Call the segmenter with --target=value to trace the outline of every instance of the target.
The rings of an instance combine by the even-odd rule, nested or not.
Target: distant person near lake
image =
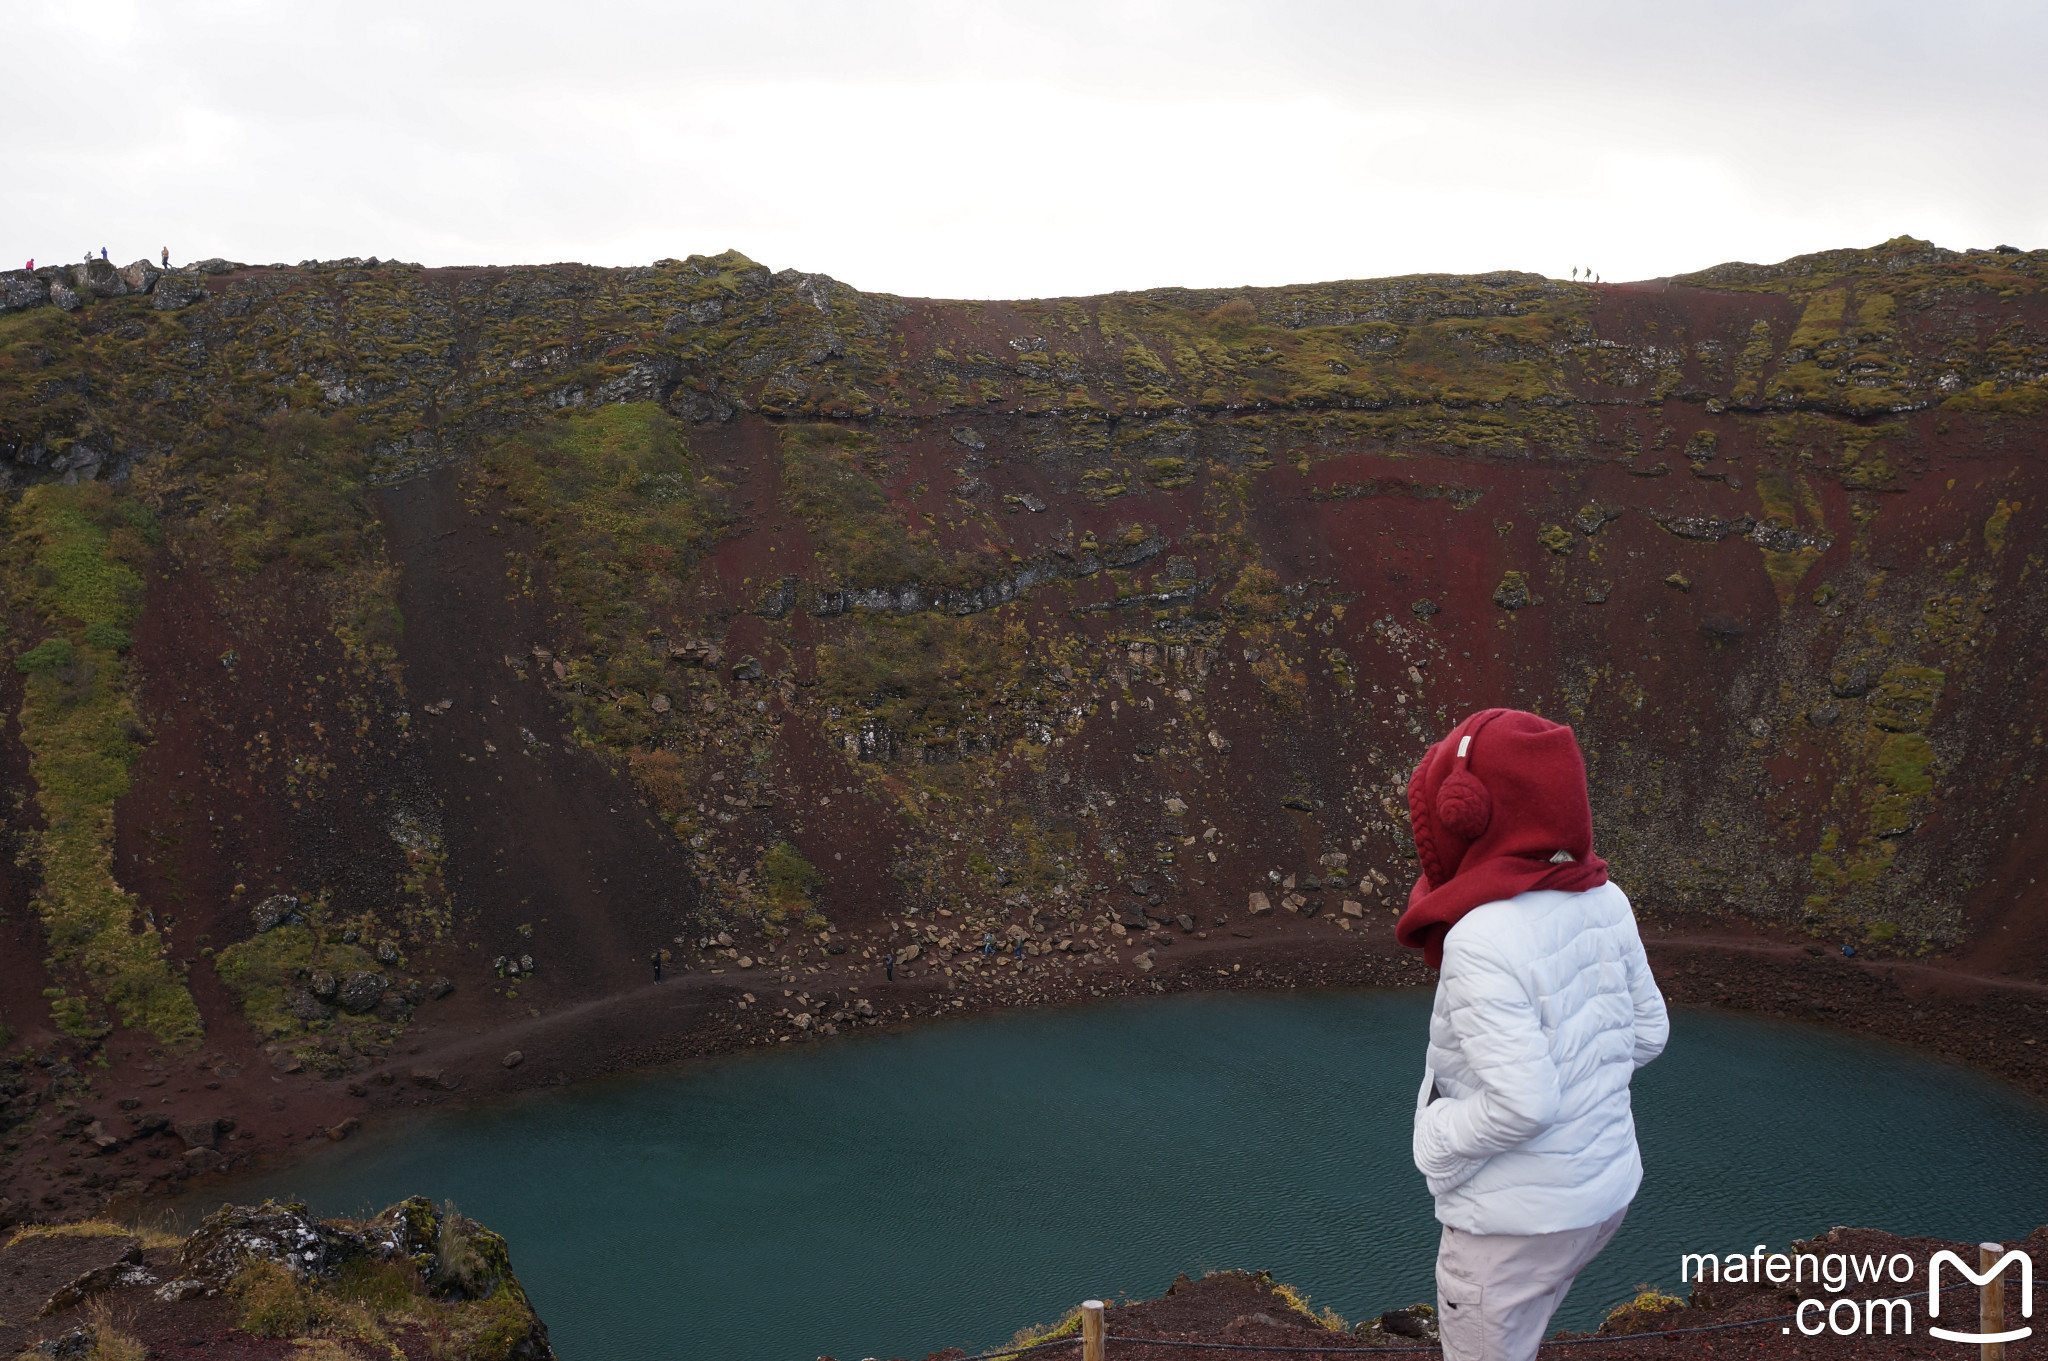
[[[1446,1361],[1530,1361],[1574,1279],[1614,1237],[1643,1179],[1628,1088],[1634,1071],[1662,1053],[1669,1029],[1664,1001],[1651,973],[1629,901],[1593,850],[1592,819],[1583,759],[1572,730],[1521,710],[1489,709],[1471,715],[1429,750],[1410,778],[1407,800],[1421,872],[1397,925],[1397,938],[1440,972],[1413,1126],[1413,1157],[1431,1192],[1442,1231],[1436,1269],[1441,1343]]]

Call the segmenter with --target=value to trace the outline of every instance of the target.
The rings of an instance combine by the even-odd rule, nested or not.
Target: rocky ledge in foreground
[[[1816,1257],[1825,1279],[1782,1284],[1713,1280],[1693,1285],[1685,1299],[1642,1285],[1635,1297],[1611,1309],[1595,1333],[1554,1333],[1553,1342],[1603,1340],[1588,1353],[1582,1346],[1543,1347],[1543,1357],[1597,1355],[1601,1361],[1742,1361],[1747,1358],[1946,1358],[1963,1356],[1957,1344],[1927,1335],[1929,1322],[1972,1333],[1978,1328],[1978,1291],[1973,1284],[1944,1268],[1942,1315],[1930,1321],[1925,1312],[1928,1262],[1945,1248],[1975,1267],[1978,1245],[1839,1227],[1779,1250],[1789,1258]],[[1243,1349],[1238,1355],[1309,1356],[1387,1349],[1434,1350],[1437,1339],[1435,1310],[1428,1302],[1393,1310],[1353,1325],[1329,1309],[1313,1310],[1307,1297],[1264,1272],[1220,1271],[1196,1280],[1181,1274],[1158,1299],[1112,1303],[1104,1315],[1111,1361],[1194,1361],[1214,1353],[1174,1343],[1223,1344]],[[1027,1354],[1045,1361],[1079,1361],[1079,1310],[1052,1327],[1020,1330],[1011,1345],[1021,1349],[1071,1336],[1076,1343]],[[1911,1297],[1911,1331],[1887,1332],[1879,1309],[1870,1336],[1863,1334],[1864,1299]],[[1827,1327],[1825,1308],[1844,1298],[1857,1301],[1858,1327],[1846,1336]],[[2048,1225],[2011,1245],[2031,1257],[2035,1279],[2048,1267]],[[2006,1268],[2007,1329],[2039,1322],[2024,1316],[2017,1269]],[[1868,1264],[1876,1262],[1881,1273],[1898,1253],[1914,1264],[1910,1280],[1868,1283]],[[2048,1346],[2040,1336],[2007,1345],[2008,1358],[2048,1356]],[[926,1361],[951,1361],[968,1353],[953,1347],[930,1354]],[[1804,1330],[1787,1320],[1808,1300]],[[1752,1322],[1703,1334],[1693,1330]],[[1839,1275],[1842,1289],[1828,1288]]]
[[[21,1230],[0,1251],[0,1356],[73,1358],[77,1361],[139,1361],[162,1356],[255,1358],[392,1356],[445,1358],[449,1361],[554,1361],[547,1331],[514,1275],[504,1238],[455,1212],[415,1196],[366,1221],[312,1219],[302,1204],[225,1205],[185,1238],[98,1221]]]

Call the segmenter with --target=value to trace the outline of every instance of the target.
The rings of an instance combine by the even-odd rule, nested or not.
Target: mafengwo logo
[[[1939,1339],[1975,1346],[2021,1340],[2033,1335],[2031,1324],[2008,1330],[1986,1325],[2004,1322],[1981,1317],[1982,1288],[2003,1280],[2016,1265],[2021,1317],[2033,1317],[2033,1262],[2026,1253],[2014,1248],[1978,1271],[1951,1250],[1936,1251],[1925,1264],[1926,1291],[1887,1297],[1869,1293],[1919,1280],[1921,1269],[1910,1254],[1828,1254],[1767,1252],[1761,1244],[1749,1255],[1682,1254],[1680,1283],[1696,1282],[1817,1286],[1834,1299],[1808,1298],[1798,1303],[1793,1322],[1780,1331],[1815,1337],[1826,1331],[1839,1336],[1911,1335],[1916,1327],[1915,1303],[1925,1301],[1925,1333]],[[1976,1328],[1943,1326],[1943,1266],[1953,1268],[1946,1321],[1977,1324]],[[1963,1280],[1979,1290],[1961,1289]]]

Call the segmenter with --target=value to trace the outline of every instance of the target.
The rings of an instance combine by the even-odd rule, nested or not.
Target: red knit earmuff
[[[1486,787],[1469,772],[1469,751],[1476,732],[1461,739],[1456,759],[1462,764],[1440,784],[1436,801],[1437,819],[1444,828],[1467,842],[1476,842],[1487,829],[1493,809],[1493,801]]]

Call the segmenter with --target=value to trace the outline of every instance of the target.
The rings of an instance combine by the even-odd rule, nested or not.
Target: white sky
[[[1914,234],[1951,247],[2048,244],[2047,5],[1979,0],[1742,2],[1174,0],[733,0],[729,3],[164,0],[0,0],[0,124],[9,132],[0,192],[0,264],[73,259],[103,244],[122,262],[169,245],[175,260],[216,254],[252,262],[365,254],[427,263],[638,262],[734,247],[766,265],[822,271],[865,289],[934,296],[1038,297],[1165,285],[1271,284],[1432,271],[1595,269],[1615,281]]]

